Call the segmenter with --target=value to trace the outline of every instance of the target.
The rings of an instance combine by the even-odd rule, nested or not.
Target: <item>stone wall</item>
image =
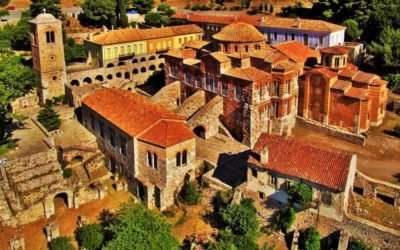
[[[206,104],[206,99],[205,92],[201,90],[199,90],[189,97],[177,108],[176,113],[182,116],[187,119],[189,118],[195,113],[202,107]]]
[[[310,120],[297,116],[296,119],[297,124],[304,127],[308,128],[317,132],[320,132],[327,135],[359,145],[365,145],[365,141],[366,139],[364,136],[356,134],[341,130],[338,128],[320,123],[315,121]]]
[[[151,101],[172,111],[176,109],[180,103],[181,102],[180,91],[180,83],[181,82],[177,81],[175,82],[167,85],[160,90],[154,95],[151,97]]]

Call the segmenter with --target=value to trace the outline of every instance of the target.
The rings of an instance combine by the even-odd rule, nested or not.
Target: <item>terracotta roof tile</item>
[[[259,154],[264,147],[267,146],[268,152],[268,163],[262,166],[256,157],[251,157],[248,161],[268,170],[309,181],[336,190],[344,191],[351,163],[352,155],[339,151],[334,151],[330,149],[326,149],[292,139],[270,135],[263,133],[258,140],[252,151]]]
[[[163,147],[168,147],[185,141],[191,139],[195,138],[193,132],[182,122],[173,121],[165,120],[160,120],[153,126],[145,132],[138,137],[138,139]]]
[[[190,41],[184,44],[185,49],[186,48],[190,48],[197,49],[199,50],[203,48],[211,43],[210,41],[196,40],[192,41]]]
[[[210,56],[217,60],[217,61],[222,62],[226,62],[231,60],[227,55],[221,52],[215,52],[211,53],[207,55],[204,56]]]
[[[266,37],[262,34],[253,26],[249,24],[242,22],[235,22],[224,27],[221,31],[216,34],[213,35],[213,39],[220,41],[229,42],[245,43],[258,42],[262,42],[266,40]]]
[[[370,83],[373,79],[377,77],[377,75],[371,73],[367,73],[362,71],[357,71],[356,75],[352,78],[352,80],[357,82],[364,83]]]
[[[387,81],[380,78],[375,78],[371,83],[371,85],[378,86],[382,85],[386,85],[387,83]]]
[[[259,50],[249,53],[250,56],[256,58],[264,59],[264,61],[274,64],[284,60],[286,60],[289,58],[280,52],[270,47],[267,47],[267,48]]]
[[[177,13],[172,16],[172,18],[173,18],[186,20],[190,22],[204,23],[225,24],[230,24],[236,22],[244,22],[249,24],[256,25],[260,24],[262,20],[262,16],[254,15],[245,15],[229,16],[211,15],[193,14]]]
[[[178,135],[183,135],[182,140],[186,140],[190,131],[185,124],[185,120],[181,117],[161,106],[155,104],[138,94],[118,89],[103,88],[82,99],[82,104],[91,109],[129,135],[133,137],[140,137],[143,132],[146,137],[141,139],[144,140],[150,138],[152,143],[162,146],[165,145],[169,145],[173,142],[178,141]],[[164,133],[166,140],[161,137],[159,142],[149,136],[147,129],[151,130],[159,135]],[[176,129],[175,134],[170,136],[168,133],[172,128]],[[159,131],[162,126],[166,126],[166,131]],[[158,125],[163,120],[168,121],[167,126],[162,123]],[[174,123],[182,123],[180,125]]]
[[[325,32],[334,32],[346,29],[345,27],[324,21],[320,20],[307,19],[291,18],[286,18],[273,16],[264,19],[266,20],[259,25],[260,26],[275,28],[278,28],[304,30],[310,31]]]
[[[322,67],[320,68],[315,68],[308,72],[318,72],[324,75],[329,78],[333,78],[333,77],[337,76],[337,73],[327,68]]]
[[[174,26],[168,27],[148,29],[134,29],[130,28],[110,31],[103,33],[94,36],[90,41],[91,42],[103,45],[115,44],[145,40],[167,37],[196,33],[203,33],[203,30],[199,27],[193,24],[188,25]]]
[[[352,85],[353,84],[349,81],[343,80],[338,79],[331,87],[331,89],[339,90],[344,91],[345,91],[351,87]]]
[[[278,63],[273,66],[273,70],[278,71],[289,71],[297,68],[297,65],[295,63],[288,61],[283,61]]]
[[[271,75],[264,71],[256,68],[255,67],[239,68],[236,67],[229,69],[222,74],[224,75],[249,81],[254,82],[266,81],[270,79]]]
[[[309,47],[297,41],[288,41],[290,42],[285,42],[277,44],[272,45],[273,48],[277,49],[277,50],[296,62],[298,62],[305,63],[309,57],[319,58],[320,56],[317,51],[315,51]]]
[[[350,97],[356,99],[363,100],[367,100],[368,98],[368,90],[363,88],[351,87],[344,93],[345,96]]]
[[[339,72],[339,76],[346,78],[352,79],[355,74],[356,76],[357,70],[346,68],[348,69],[344,69],[340,71]]]
[[[191,58],[195,58],[196,56],[196,51],[190,48],[186,49],[170,50],[166,53],[166,56],[169,56],[177,58],[186,59]]]
[[[320,51],[321,53],[337,55],[342,55],[349,54],[349,51],[346,49],[342,47],[338,46],[331,46],[333,47],[328,47],[320,49]]]

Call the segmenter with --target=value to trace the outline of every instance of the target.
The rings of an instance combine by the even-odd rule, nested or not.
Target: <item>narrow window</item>
[[[114,148],[115,144],[115,135],[113,130],[111,128],[109,131],[110,136],[109,134],[110,145],[111,144]]]
[[[182,165],[184,165],[182,166],[187,165],[187,152],[185,149],[182,154]]]
[[[177,167],[181,166],[181,154],[179,151],[176,155],[176,165]]]
[[[295,34],[293,32],[291,35],[291,40],[295,40]]]
[[[251,172],[253,177],[257,178],[258,176],[257,170],[252,168],[251,167]]]
[[[126,141],[124,137],[120,136],[120,153],[125,156],[126,154]]]
[[[104,137],[104,124],[101,120],[99,123],[100,127],[100,135],[103,139]]]
[[[274,40],[277,40],[277,36],[278,38],[277,32],[274,32]]]
[[[153,168],[157,170],[158,168],[158,158],[156,154],[154,152],[153,155]]]
[[[152,155],[148,150],[147,155],[147,162],[148,166],[150,166],[151,168],[152,164]]]

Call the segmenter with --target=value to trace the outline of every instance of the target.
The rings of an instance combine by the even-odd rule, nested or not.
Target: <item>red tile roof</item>
[[[235,67],[230,69],[229,69],[222,74],[224,75],[245,80],[253,82],[259,82],[266,81],[270,79],[271,79],[271,75],[268,73],[262,70],[258,69],[254,67],[240,68]]]
[[[268,152],[268,164],[262,165],[256,157],[250,157],[248,162],[262,168],[285,175],[302,179],[336,190],[344,191],[352,158],[351,154],[325,149],[312,145],[307,144],[293,139],[270,135],[263,133],[258,140],[252,151],[259,154],[266,145]]]
[[[368,90],[363,88],[351,87],[344,93],[345,96],[350,97],[355,99],[364,100],[368,100]]]
[[[260,24],[262,20],[262,16],[254,15],[248,15],[226,16],[205,15],[197,14],[193,14],[177,13],[172,16],[172,18],[188,20],[189,22],[202,23],[206,23],[223,24],[227,25],[236,22],[244,22],[249,24],[256,25]]]
[[[169,145],[173,142],[179,142],[177,135],[184,134],[181,141],[187,140],[187,135],[193,132],[185,125],[185,121],[183,118],[161,106],[155,104],[138,94],[118,89],[103,88],[86,97],[82,100],[82,104],[86,106],[123,131],[133,137],[141,138],[143,132],[147,137],[141,140],[145,140],[151,137],[145,131],[150,128],[157,135],[165,134],[165,137],[172,137],[173,139],[164,140],[161,136],[158,141],[152,139],[151,143],[161,146],[165,146]],[[183,124],[179,126],[175,125],[170,125],[177,130],[174,132],[176,135],[170,135],[166,134],[170,130],[164,131],[157,131],[164,128],[159,125],[155,126],[159,121],[169,121],[174,121]]]
[[[134,29],[130,28],[110,31],[93,36],[93,38],[89,41],[101,45],[106,45],[138,41],[154,39],[160,38],[167,37],[190,34],[202,34],[203,30],[199,27],[193,24],[188,25],[174,26],[168,27],[148,29]]]
[[[159,146],[166,147],[172,146],[181,142],[195,138],[193,132],[182,122],[173,121],[167,120],[160,120],[154,125],[149,129],[139,136],[139,139]]]
[[[337,76],[337,73],[327,68],[322,67],[320,68],[315,68],[309,71],[310,72],[318,72],[324,75],[329,78],[333,78],[333,77]]]
[[[243,43],[264,42],[267,38],[262,34],[253,26],[249,24],[242,22],[236,22],[231,24],[230,24],[221,29],[221,31],[213,35],[213,39],[220,41],[228,42]]]
[[[328,47],[320,49],[320,51],[321,53],[337,55],[342,55],[349,54],[348,50],[342,47],[338,46],[331,46],[333,47]]]
[[[377,78],[373,80],[371,84],[372,85],[376,86],[385,85],[387,84],[387,81],[379,78]]]
[[[331,89],[339,90],[344,91],[345,91],[351,87],[352,85],[353,84],[349,81],[343,80],[338,79],[331,87]]]
[[[196,51],[190,48],[186,48],[188,49],[169,50],[166,54],[166,56],[169,56],[177,58],[186,59],[191,58],[195,58],[196,56]]]
[[[306,62],[308,58],[319,58],[320,56],[318,53],[309,47],[297,41],[288,41],[290,42],[285,42],[272,45],[273,49],[274,48],[296,62],[306,63],[304,62]]]

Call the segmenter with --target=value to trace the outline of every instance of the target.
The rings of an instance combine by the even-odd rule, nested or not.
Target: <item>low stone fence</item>
[[[56,132],[60,130],[58,130],[51,132],[50,132],[38,121],[36,117],[32,117],[31,119],[36,126],[43,132],[45,136],[43,139],[43,140],[47,146],[51,149],[54,148],[55,144],[54,141],[54,137],[52,133],[58,133]]]
[[[205,173],[202,178],[204,182],[208,183],[209,184],[211,188],[213,188],[217,190],[224,190],[224,191],[233,189],[232,188],[232,187],[224,183],[218,179],[213,177],[214,172],[215,168]]]
[[[308,128],[317,132],[321,132],[324,134],[343,140],[348,141],[355,144],[364,146],[366,138],[364,136],[346,131],[340,129],[336,127],[323,124],[297,116],[296,119],[297,124],[303,127],[304,127]]]
[[[355,186],[354,191],[359,194],[365,197],[374,199],[379,198],[388,203],[392,205],[396,208],[400,210],[400,186],[387,182],[375,179],[364,174],[357,170],[355,180]]]

